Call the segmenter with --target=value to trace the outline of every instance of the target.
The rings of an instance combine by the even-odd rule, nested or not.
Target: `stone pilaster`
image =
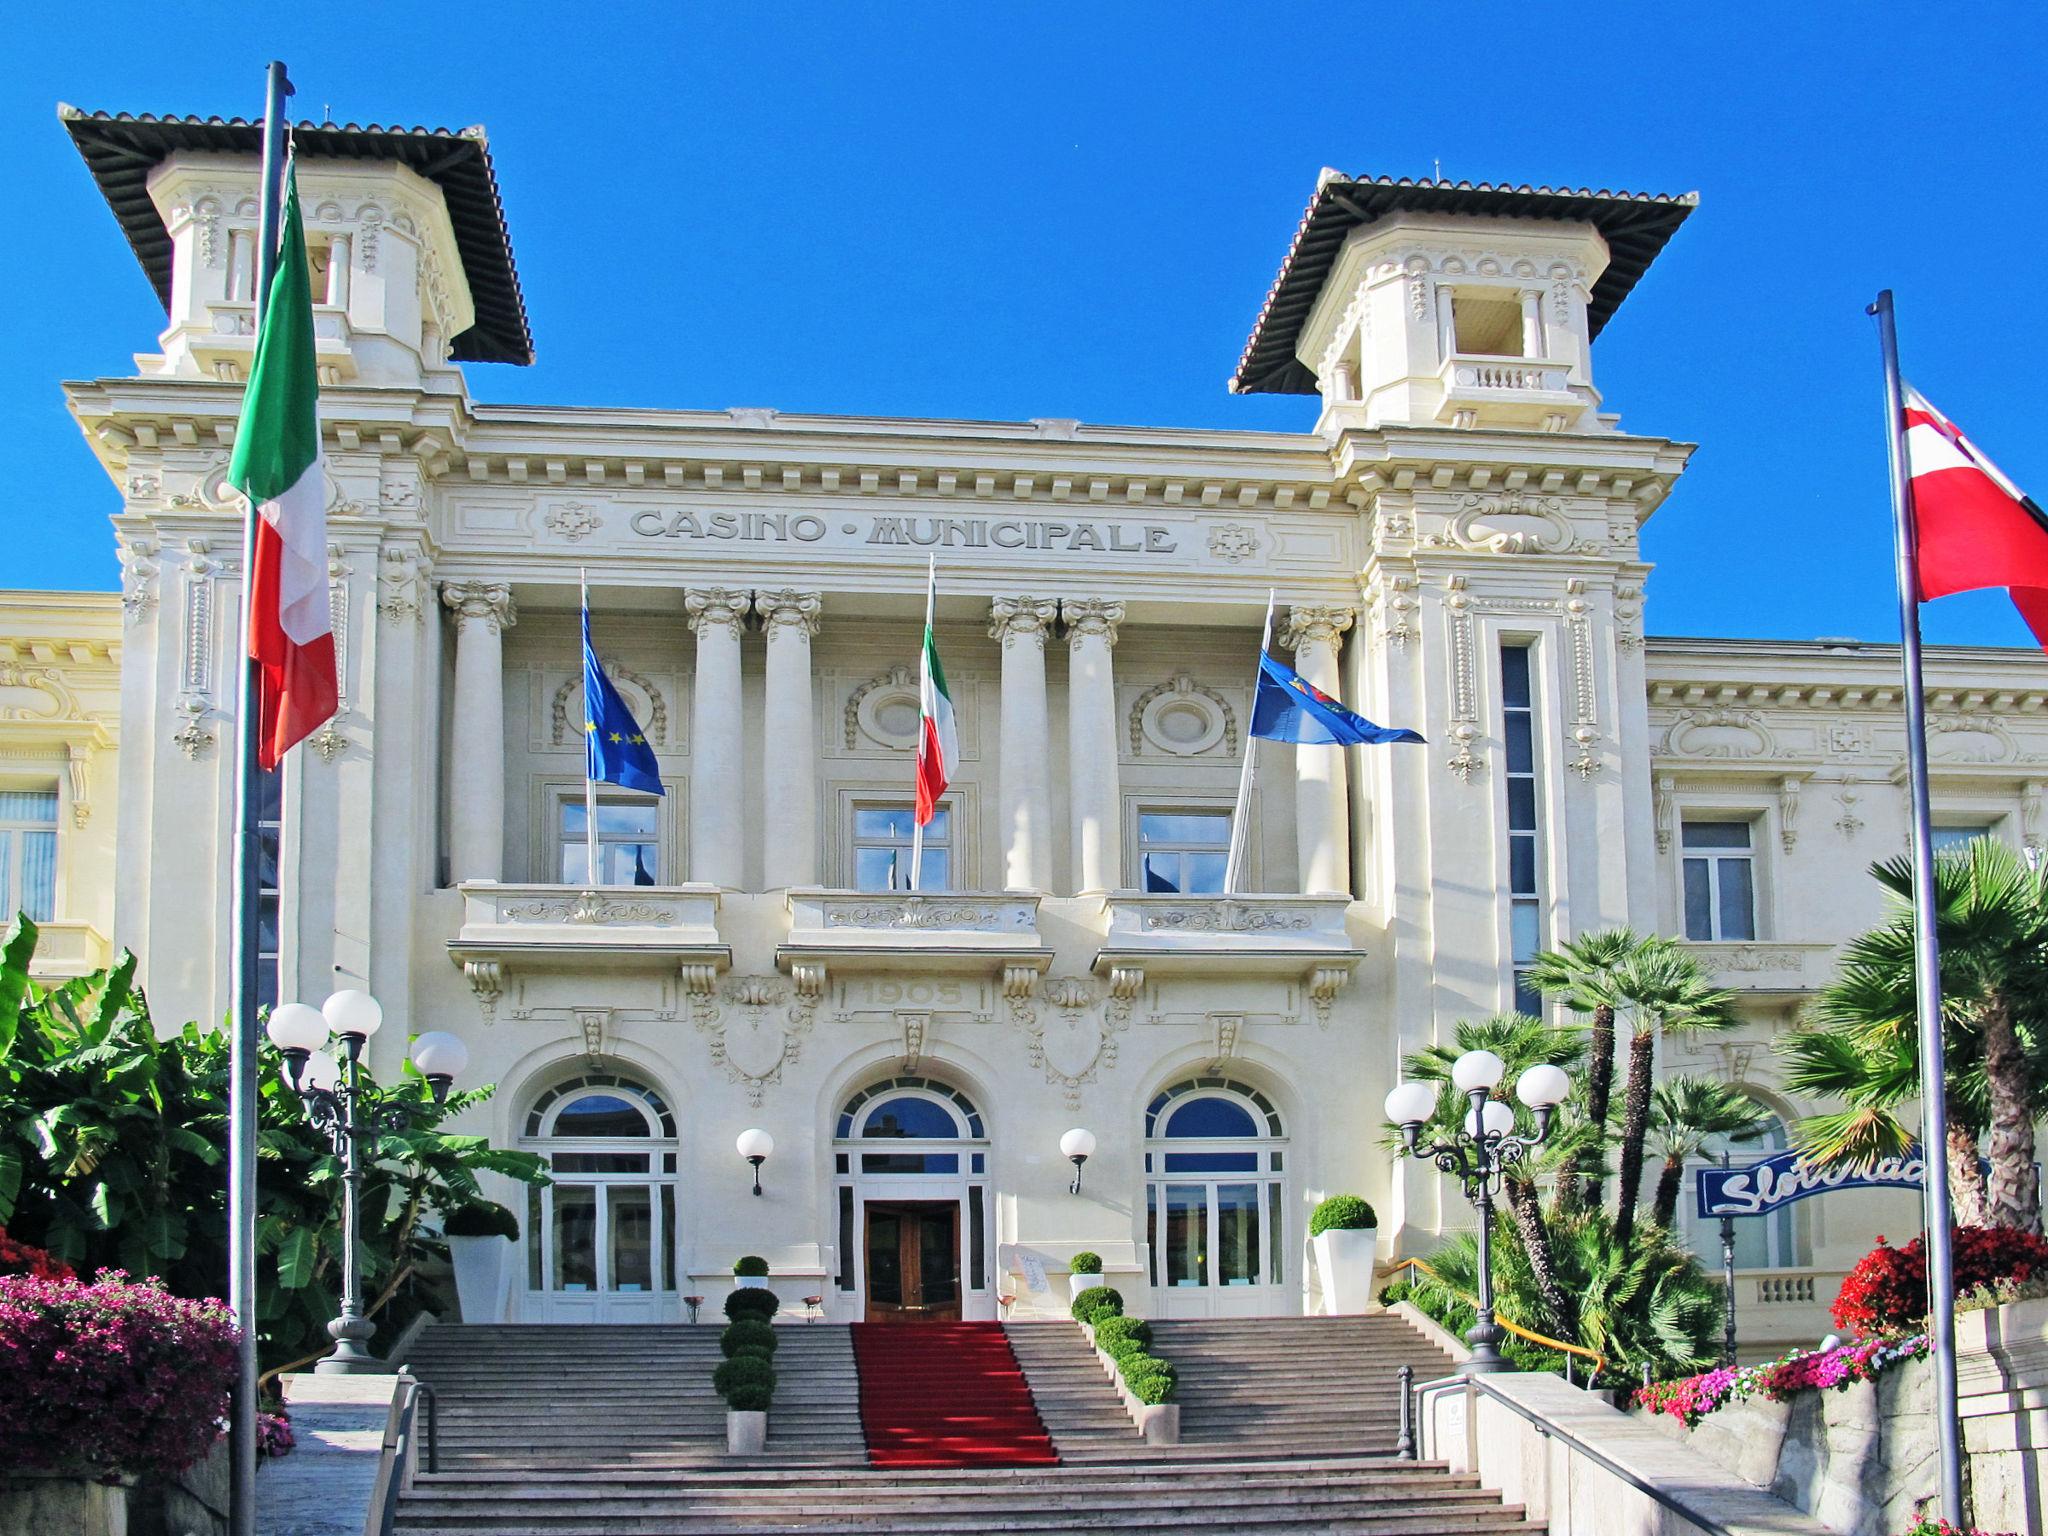
[[[1296,745],[1298,865],[1302,892],[1351,894],[1349,808],[1345,748],[1337,745]],[[1296,671],[1311,684],[1334,697],[1341,695],[1339,657],[1342,635],[1356,620],[1354,609],[1316,604],[1291,608],[1282,636],[1282,646],[1294,652]]]
[[[456,646],[451,752],[450,819],[451,872],[454,880],[503,880],[505,794],[505,733],[502,631],[516,623],[516,609],[509,585],[470,580],[443,584],[442,600],[455,616]]]
[[[1111,653],[1124,612],[1123,603],[1095,598],[1063,598],[1060,610],[1068,631],[1069,782],[1072,880],[1076,892],[1109,891],[1122,885],[1118,732]]]
[[[763,855],[764,885],[767,890],[818,883],[818,819],[817,752],[812,672],[811,641],[820,624],[821,594],[784,589],[756,593],[754,609],[764,624],[766,644],[766,686],[762,766],[764,796]]]
[[[1051,888],[1051,804],[1047,746],[1048,716],[1044,661],[1045,640],[1058,608],[1053,600],[1028,597],[996,598],[992,605],[990,634],[1002,647],[999,761],[999,827],[1004,856],[1004,887],[1045,892]]]
[[[696,667],[693,681],[690,792],[690,881],[737,889],[743,878],[743,851],[741,648],[742,622],[752,599],[745,590],[703,587],[685,593],[687,619],[696,636]]]

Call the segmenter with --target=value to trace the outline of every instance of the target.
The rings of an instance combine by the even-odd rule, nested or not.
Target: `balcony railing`
[[[1039,895],[1028,893],[934,893],[866,892],[798,887],[788,892],[789,932],[777,953],[778,965],[819,964],[843,971],[885,969],[914,958],[922,970],[948,970],[965,973],[1044,972],[1053,954],[1044,946],[1038,926]]]
[[[89,922],[82,920],[51,919],[39,923],[39,935],[32,965],[32,976],[39,982],[64,981],[101,969],[110,963],[111,947],[108,940]]]
[[[1827,943],[1778,943],[1759,941],[1685,941],[1684,948],[1697,958],[1720,985],[1747,995],[1796,996],[1810,994],[1826,984],[1833,976],[1835,946]]]
[[[1555,417],[1567,422],[1598,397],[1571,388],[1569,366],[1558,361],[1455,354],[1444,361],[1439,374],[1445,396],[1438,416],[1465,426],[1481,420],[1498,424],[1542,424]]]
[[[1186,895],[1123,891],[1107,896],[1108,933],[1093,966],[1098,974],[1120,976],[1125,985],[1136,986],[1145,976],[1298,977],[1319,1010],[1349,979],[1364,952],[1354,946],[1345,924],[1350,899],[1341,895]]]
[[[586,888],[558,885],[511,885],[481,881],[463,883],[464,921],[448,948],[452,960],[463,968],[488,1018],[493,1016],[498,997],[514,971],[669,970],[692,992],[708,992],[718,973],[730,968],[731,953],[718,931],[719,890],[712,886]]]

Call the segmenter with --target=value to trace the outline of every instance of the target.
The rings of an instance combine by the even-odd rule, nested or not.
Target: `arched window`
[[[1709,1139],[1698,1156],[1690,1160],[1680,1202],[1680,1225],[1686,1230],[1690,1245],[1710,1272],[1718,1273],[1723,1260],[1718,1219],[1701,1220],[1694,1214],[1693,1193],[1697,1170],[1719,1166],[1724,1149],[1731,1164],[1739,1167],[1790,1149],[1791,1141],[1785,1122],[1766,1104],[1767,1116],[1757,1133],[1738,1141],[1718,1136]],[[1738,1270],[1792,1268],[1805,1266],[1809,1249],[1808,1212],[1803,1204],[1792,1204],[1758,1217],[1743,1217],[1733,1220],[1735,1266]]]
[[[1285,1282],[1285,1141],[1281,1118],[1270,1100],[1256,1088],[1228,1078],[1205,1076],[1185,1080],[1158,1094],[1148,1107],[1145,1119],[1146,1213],[1152,1284],[1167,1291],[1165,1311],[1210,1312],[1271,1308],[1270,1289]]]
[[[673,1309],[662,1302],[676,1293],[676,1121],[662,1098],[650,1087],[619,1074],[588,1074],[548,1089],[535,1100],[526,1117],[522,1146],[546,1158],[553,1183],[528,1192],[527,1298],[522,1315],[535,1319],[667,1321]]]
[[[983,1116],[969,1095],[943,1082],[919,1076],[897,1076],[874,1082],[850,1096],[836,1119],[834,1149],[839,1262],[838,1287],[868,1320],[899,1320],[908,1315],[941,1319],[988,1317],[995,1311],[989,1269],[988,1140]]]

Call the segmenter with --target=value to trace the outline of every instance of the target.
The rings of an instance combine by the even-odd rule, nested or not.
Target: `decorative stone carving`
[[[791,589],[757,592],[754,597],[754,610],[762,620],[769,642],[773,643],[779,631],[800,629],[808,636],[815,636],[820,628],[821,596],[816,591],[807,592]]]
[[[1140,926],[1147,932],[1251,933],[1306,931],[1316,926],[1310,914],[1282,906],[1224,899],[1199,901],[1183,906],[1150,908],[1144,912]]]
[[[90,749],[74,742],[67,747],[67,768],[73,824],[81,830],[87,826],[91,813],[90,788]]]
[[[1417,633],[1415,620],[1419,609],[1417,577],[1396,573],[1385,576],[1372,595],[1381,637],[1392,649],[1403,649]]]
[[[136,539],[119,545],[119,558],[122,571],[122,606],[126,623],[139,623],[158,603],[157,582],[160,572],[157,542],[147,539]]]
[[[785,1069],[799,1062],[802,1045],[812,1030],[822,987],[805,985],[779,976],[735,976],[727,979],[721,1000],[715,1001],[708,991],[692,993],[701,1000],[693,1009],[694,1026],[707,1037],[712,1061],[730,1081],[745,1088],[750,1107],[760,1107],[768,1087],[781,1081]]]
[[[418,619],[427,608],[433,563],[417,550],[388,546],[380,553],[378,609],[381,614],[393,620]]]
[[[913,1010],[901,1010],[896,1015],[902,1039],[901,1069],[908,1073],[916,1073],[921,1066],[922,1054],[929,1036],[931,1017],[929,1011]]]
[[[1315,644],[1338,644],[1340,636],[1351,628],[1356,618],[1356,610],[1338,605],[1297,605],[1290,608],[1280,636],[1283,648],[1296,652]]]
[[[907,930],[962,930],[988,932],[1000,931],[1004,926],[1004,912],[998,907],[966,901],[935,900],[916,896],[907,896],[893,900],[878,900],[858,905],[830,907],[826,914],[826,926]]]
[[[189,695],[180,699],[177,707],[185,721],[171,739],[190,760],[196,762],[211,752],[215,744],[215,736],[202,723],[208,707],[204,700]]]
[[[634,718],[641,722],[649,743],[658,748],[668,743],[668,705],[664,694],[653,682],[610,656],[602,656],[600,660],[608,676],[621,690],[630,706],[634,706]],[[581,698],[582,679],[579,674],[557,686],[550,703],[550,745],[562,746],[581,739],[582,731],[571,724],[570,703]]]
[[[1057,605],[1054,600],[1020,596],[993,599],[991,607],[990,637],[999,641],[1006,649],[1015,642],[1033,643],[1042,647],[1057,612]]]
[[[1956,714],[1928,718],[1928,757],[1938,761],[1978,764],[2012,761],[2017,755],[2017,744],[2000,717]]]
[[[1210,1064],[1212,1069],[1221,1069],[1236,1055],[1245,1022],[1245,1015],[1241,1012],[1214,1012],[1207,1015],[1213,1031],[1214,1053]]]
[[[509,922],[568,922],[593,925],[626,924],[641,926],[669,926],[676,920],[672,908],[655,903],[614,899],[594,890],[584,890],[572,898],[509,903],[502,910],[502,920]]]
[[[1582,577],[1569,580],[1563,607],[1573,703],[1573,721],[1570,736],[1575,754],[1568,766],[1587,780],[1599,771],[1601,734],[1598,725],[1595,667],[1591,631],[1591,605]]]
[[[1259,539],[1256,529],[1245,525],[1227,523],[1214,525],[1209,532],[1207,544],[1209,554],[1215,558],[1234,565],[1256,556],[1259,549]]]
[[[1834,824],[1845,839],[1852,839],[1865,823],[1856,813],[1855,808],[1861,797],[1857,789],[1852,785],[1845,783],[1837,789],[1837,799],[1839,813]]]
[[[1184,672],[1141,693],[1131,708],[1128,723],[1132,754],[1141,756],[1148,742],[1155,750],[1175,756],[1194,756],[1220,749],[1225,756],[1236,755],[1238,735],[1235,713],[1225,695],[1194,681]]]
[[[2029,781],[2022,788],[2020,806],[2020,826],[2023,846],[2030,862],[2038,865],[2043,851],[2042,821],[2043,789],[2042,783]]]
[[[1067,628],[1070,649],[1083,638],[1100,637],[1113,646],[1125,612],[1124,604],[1119,601],[1096,598],[1064,598],[1059,601],[1060,615]]]
[[[459,623],[482,622],[495,633],[514,626],[517,622],[516,607],[509,584],[469,580],[444,583],[442,591],[443,604],[456,614]]]
[[[317,752],[324,763],[331,763],[348,746],[348,738],[337,728],[343,715],[338,712],[336,716],[330,717],[317,732],[307,739],[307,744]]]
[[[586,1059],[593,1067],[601,1065],[605,1055],[606,1036],[613,1017],[613,1009],[601,1006],[579,1006],[571,1009],[571,1014],[577,1025],[583,1042]]]
[[[1576,531],[1558,499],[1514,492],[1503,496],[1467,494],[1441,533],[1426,535],[1421,542],[1427,547],[1450,547],[1470,552],[1495,554],[1564,553],[1574,548]]]
[[[1121,987],[1115,972],[1106,990],[1085,977],[1048,978],[1041,986],[1044,1002],[1058,1017],[1050,1023],[1031,999],[1032,972],[1018,966],[1023,974],[1014,988],[1006,982],[1005,992],[1011,1023],[1024,1035],[1028,1065],[1044,1074],[1046,1082],[1061,1089],[1065,1107],[1070,1113],[1082,1108],[1082,1089],[1117,1062],[1118,1037],[1127,1030],[1138,985],[1127,980]]]
[[[857,748],[863,735],[880,747],[901,750],[913,749],[917,743],[921,706],[916,675],[906,666],[900,664],[856,687],[849,695],[844,710],[844,738],[847,749]]]
[[[1659,853],[1669,853],[1673,842],[1676,818],[1676,779],[1661,775],[1656,781],[1654,801],[1654,817],[1656,842]]]
[[[1787,776],[1780,779],[1778,789],[1779,827],[1782,848],[1789,854],[1794,850],[1797,840],[1797,819],[1799,811],[1802,782],[1798,776]]]
[[[465,976],[477,998],[483,1021],[487,1024],[495,1023],[497,1006],[503,992],[503,976],[500,963],[488,960],[469,960],[463,966]]]
[[[694,633],[708,625],[725,629],[735,641],[740,638],[744,618],[751,605],[751,594],[745,590],[722,588],[691,588],[684,594],[687,622]]]
[[[603,518],[595,507],[576,501],[555,503],[547,511],[543,520],[546,527],[556,535],[570,542],[579,542],[603,526]]]
[[[1729,760],[1770,756],[1776,744],[1759,710],[1729,707],[1685,709],[1665,733],[1662,746],[1663,755]]]
[[[1479,736],[1475,666],[1475,644],[1472,599],[1462,575],[1447,576],[1444,607],[1450,662],[1451,699],[1449,737],[1454,754],[1445,762],[1448,769],[1468,785],[1484,764],[1471,748]]]
[[[1306,981],[1305,990],[1320,1029],[1327,1031],[1330,1024],[1331,1010],[1335,995],[1350,982],[1352,970],[1349,965],[1316,966],[1310,972]]]

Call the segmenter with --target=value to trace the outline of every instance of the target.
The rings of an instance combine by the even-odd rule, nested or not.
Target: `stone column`
[[[1055,601],[1018,597],[993,600],[990,633],[1002,646],[999,763],[999,809],[1005,888],[1047,891],[1051,888],[1050,791],[1047,748],[1048,716],[1044,664],[1045,640],[1056,611]]]
[[[740,652],[742,621],[751,601],[748,591],[720,588],[688,589],[685,610],[696,637],[696,664],[692,690],[689,877],[691,881],[736,889],[743,880],[743,731]]]
[[[1111,652],[1125,610],[1122,602],[1087,598],[1061,600],[1061,614],[1068,628],[1069,781],[1072,883],[1077,892],[1108,891],[1122,886],[1118,730]]]
[[[1523,356],[1530,359],[1542,359],[1545,355],[1545,340],[1541,308],[1542,290],[1525,290],[1520,294],[1522,317]]]
[[[1345,748],[1337,745],[1296,745],[1298,865],[1301,891],[1308,893],[1351,893],[1349,811]],[[1342,633],[1351,627],[1356,616],[1352,609],[1333,606],[1292,607],[1282,635],[1282,645],[1295,653],[1295,669],[1307,681],[1333,697],[1340,696],[1339,647]]]
[[[819,627],[820,594],[786,589],[757,593],[753,603],[765,627],[766,659],[764,730],[761,764],[764,807],[764,888],[816,885],[818,874],[817,758],[810,640]]]
[[[446,583],[442,590],[443,603],[455,614],[456,642],[451,749],[450,808],[451,871],[454,881],[503,879],[505,795],[505,734],[502,631],[516,622],[515,604],[507,584],[469,581]]]

